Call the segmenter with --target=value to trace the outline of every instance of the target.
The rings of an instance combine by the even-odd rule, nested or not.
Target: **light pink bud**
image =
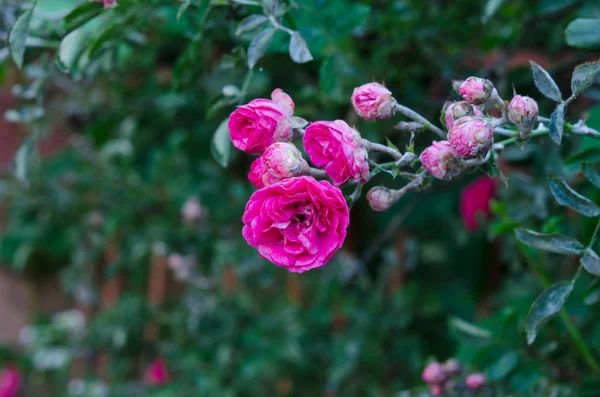
[[[431,146],[428,147],[421,153],[420,158],[422,165],[433,177],[443,180],[449,180],[460,173],[461,169],[460,164],[453,154],[451,144],[447,141],[434,141]]]
[[[472,104],[476,105],[480,105],[488,101],[490,98],[494,89],[492,82],[486,79],[481,78],[477,77],[470,77],[460,85],[459,92],[462,95],[463,99]]]
[[[184,267],[184,259],[181,254],[173,253],[175,254],[170,254],[167,258],[167,266],[174,271],[177,271]]]
[[[455,120],[456,120],[464,116],[474,116],[474,110],[472,106],[468,102],[464,101],[459,101],[457,102],[447,102],[444,108],[444,121],[447,129],[451,129],[454,124]]]
[[[262,155],[264,166],[274,177],[281,179],[298,176],[302,173],[302,169],[306,163],[303,159],[300,151],[291,143],[280,142],[270,145]]]
[[[477,390],[483,387],[484,386],[486,381],[484,375],[479,373],[469,375],[465,380],[465,383],[470,390]]]
[[[438,397],[443,395],[444,393],[444,387],[441,385],[436,385],[431,385],[429,386],[432,397]]]
[[[469,158],[484,154],[491,148],[493,141],[493,129],[487,125],[485,121],[467,116],[456,121],[448,133],[448,138],[454,155],[459,158]]]
[[[351,99],[352,103],[357,114],[364,119],[369,120],[379,120],[386,119],[392,116],[396,102],[391,93],[386,87],[378,83],[372,82],[374,83],[368,83],[354,89]]]
[[[521,132],[525,133],[524,139],[533,127],[539,112],[537,102],[533,99],[527,96],[515,95],[508,106],[508,117],[511,122],[518,126]]]
[[[395,201],[393,193],[390,189],[382,186],[375,186],[369,190],[366,196],[370,206],[373,210],[381,212],[387,210],[393,205]]]
[[[438,385],[444,382],[446,378],[446,376],[443,370],[443,366],[438,362],[434,362],[427,365],[422,374],[422,379],[427,383],[431,385]]]
[[[461,366],[458,360],[451,358],[446,361],[443,365],[443,369],[445,373],[449,376],[453,376],[458,375],[461,371]]]
[[[191,196],[186,200],[181,209],[181,214],[185,222],[190,223],[195,223],[201,219],[204,215],[204,210],[197,196]]]

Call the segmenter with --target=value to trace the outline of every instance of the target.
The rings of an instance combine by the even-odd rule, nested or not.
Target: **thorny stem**
[[[431,130],[443,139],[447,138],[446,137],[446,133],[425,118],[416,112],[409,108],[399,104],[396,104],[394,109],[394,111],[400,113],[413,120],[420,122],[425,130]]]

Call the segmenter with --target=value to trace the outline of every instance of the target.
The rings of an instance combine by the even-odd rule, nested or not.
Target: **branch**
[[[420,122],[426,130],[430,130],[437,134],[437,135],[443,139],[446,139],[446,133],[419,114],[411,109],[399,104],[396,104],[394,109],[394,111],[400,113],[413,120]]]

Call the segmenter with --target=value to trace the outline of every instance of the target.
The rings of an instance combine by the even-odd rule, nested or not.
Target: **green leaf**
[[[551,286],[542,293],[535,301],[531,307],[526,320],[526,327],[527,339],[529,346],[533,343],[542,327],[556,314],[560,311],[567,300],[573,288],[572,282],[562,281]]]
[[[600,188],[600,174],[593,166],[588,163],[583,163],[582,166],[584,175],[595,187]]]
[[[30,25],[34,9],[37,3],[37,1],[29,8],[21,13],[14,24],[11,28],[8,35],[8,48],[15,63],[20,70],[23,66],[27,37],[28,39]]]
[[[93,38],[102,34],[111,25],[107,23],[108,13],[104,13],[98,17],[92,19],[83,25],[69,33],[61,42],[57,55],[57,66],[62,72],[67,73],[72,72],[77,63],[89,44],[93,43]]]
[[[568,158],[565,162],[566,165],[570,165],[578,163],[585,162],[592,164],[600,163],[600,148],[592,147],[586,149],[581,152],[574,155]]]
[[[398,147],[392,143],[389,139],[389,138],[386,137],[387,146],[398,151],[399,151]]]
[[[451,317],[449,321],[450,328],[453,328],[463,334],[472,338],[488,341],[492,338],[492,333],[485,329],[468,322],[457,317]]]
[[[482,16],[482,23],[485,24],[489,21],[491,17],[493,17],[503,4],[507,0],[487,0],[487,1],[484,8]]]
[[[499,359],[489,366],[488,371],[488,377],[493,381],[500,381],[505,379],[511,372],[515,370],[518,365],[519,361],[519,357],[517,353],[513,351],[510,351],[500,357]]]
[[[519,228],[515,230],[516,238],[522,243],[541,250],[561,254],[580,254],[584,248],[583,244],[571,237],[560,234],[545,234],[539,233],[523,228]]]
[[[551,115],[549,126],[549,133],[552,141],[558,145],[562,144],[561,143],[564,130],[564,121],[565,107],[563,103],[559,104]]]
[[[577,96],[584,92],[592,85],[597,74],[600,73],[600,60],[595,62],[588,62],[578,65],[575,69],[572,76],[571,83],[571,89],[574,95]]]
[[[268,18],[263,15],[255,14],[249,16],[240,22],[235,32],[238,36],[252,31],[262,26],[268,22]]]
[[[534,82],[536,86],[541,93],[548,98],[557,102],[562,102],[562,95],[557,85],[548,72],[535,62],[531,61],[530,62],[533,74]]]
[[[277,29],[269,28],[262,31],[256,35],[250,44],[248,51],[248,66],[251,70],[260,59],[265,55],[267,48],[273,37]]]
[[[211,153],[214,159],[223,167],[227,167],[229,163],[231,157],[232,149],[231,151],[232,146],[228,127],[229,117],[228,119],[223,120],[215,132],[213,136],[211,147]]]
[[[299,32],[294,32],[291,36],[289,47],[289,52],[290,56],[294,62],[299,63],[305,63],[313,60],[313,57],[305,41],[302,37]]]
[[[34,141],[32,138],[28,138],[21,144],[17,151],[15,155],[15,175],[18,180],[26,184],[28,181],[28,172],[34,148]]]
[[[101,3],[93,2],[86,2],[71,12],[65,17],[64,22],[66,31],[70,32],[78,28],[86,23],[90,20],[98,15],[103,12],[103,7]]]
[[[566,39],[567,44],[574,47],[583,48],[600,47],[600,18],[578,18],[570,23],[565,31]]]
[[[580,260],[580,262],[589,273],[600,277],[600,257],[592,249],[588,248],[583,256]]]
[[[584,215],[584,216],[593,217],[600,215],[600,208],[593,202],[572,189],[568,184],[559,178],[549,178],[549,185],[551,193],[559,204],[570,208]]]

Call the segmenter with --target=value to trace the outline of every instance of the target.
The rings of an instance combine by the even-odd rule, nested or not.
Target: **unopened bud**
[[[191,196],[186,200],[181,209],[181,214],[185,222],[191,224],[195,223],[201,219],[204,215],[204,210],[197,196]]]
[[[476,105],[480,105],[488,101],[490,98],[494,89],[493,83],[489,80],[477,77],[470,77],[460,85],[459,92],[462,95],[463,99],[472,104]]]
[[[299,176],[302,172],[305,162],[300,151],[293,144],[284,142],[278,142],[269,146],[262,155],[264,165],[267,171],[276,178],[280,179],[284,179],[292,177]]]
[[[438,362],[434,362],[427,365],[422,374],[422,379],[427,383],[431,385],[438,385],[444,382],[446,378],[442,365]]]
[[[465,383],[467,387],[471,390],[477,390],[483,387],[484,386],[486,381],[484,375],[479,373],[469,375],[465,380]]]
[[[493,131],[492,127],[488,126],[484,120],[477,119],[472,117],[466,116],[456,121],[448,133],[448,138],[454,155],[459,158],[471,158],[488,152],[493,143]]]
[[[441,385],[436,385],[431,385],[429,386],[432,397],[438,397],[443,395],[444,393],[444,387]]]
[[[367,199],[371,208],[376,211],[384,211],[390,208],[396,201],[392,190],[382,186],[376,186],[371,188],[367,194]]]
[[[391,93],[386,87],[378,83],[373,82],[365,84],[354,89],[351,99],[352,103],[357,114],[364,119],[369,120],[379,120],[386,119],[392,116],[396,102]]]
[[[508,106],[508,117],[511,122],[518,126],[521,133],[521,137],[524,139],[528,137],[530,131],[532,130],[539,112],[537,102],[533,99],[527,96],[515,95]]]
[[[468,102],[464,101],[458,101],[456,102],[446,102],[443,110],[444,112],[444,121],[445,125],[448,130],[453,126],[455,121],[464,116],[474,116],[474,109]]]
[[[459,162],[452,153],[452,147],[448,141],[434,141],[431,146],[428,147],[421,153],[420,158],[422,165],[433,177],[443,180],[449,180],[460,173],[461,167]]]
[[[445,373],[449,376],[454,376],[458,375],[461,371],[461,366],[458,360],[451,358],[446,361],[443,365],[443,369]]]

